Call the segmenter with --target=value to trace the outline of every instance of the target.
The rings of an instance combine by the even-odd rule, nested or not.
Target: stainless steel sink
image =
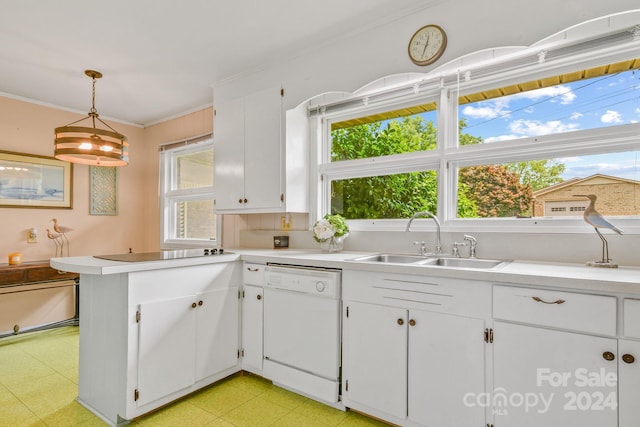
[[[370,255],[352,259],[349,261],[358,262],[367,262],[397,264],[409,264],[429,266],[435,266],[455,268],[463,268],[490,269],[496,267],[501,264],[508,261],[502,260],[471,258],[439,257],[425,257],[420,255],[400,254],[383,253],[381,254]]]
[[[489,269],[493,268],[505,262],[504,260],[481,259],[473,258],[433,258],[433,259],[423,262],[422,265],[430,265],[447,267],[458,268],[466,268]]]
[[[384,253],[382,254],[370,255],[357,258],[350,260],[357,262],[367,262],[390,263],[399,263],[403,264],[408,263],[415,263],[421,261],[425,261],[425,257],[419,255],[399,254],[388,254]]]

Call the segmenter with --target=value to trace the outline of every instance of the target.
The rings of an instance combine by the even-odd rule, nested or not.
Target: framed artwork
[[[118,196],[117,192],[118,178],[117,167],[89,166],[90,180],[90,215],[118,215]]]
[[[0,207],[25,208],[54,208],[71,209],[73,197],[72,193],[73,173],[73,164],[50,157],[10,152],[0,151]]]

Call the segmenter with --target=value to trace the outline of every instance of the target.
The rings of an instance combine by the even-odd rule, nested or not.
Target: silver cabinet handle
[[[546,304],[561,304],[565,303],[565,300],[561,299],[559,299],[555,301],[546,301],[540,298],[541,297],[535,297],[535,296],[531,298],[534,300],[534,301]]]

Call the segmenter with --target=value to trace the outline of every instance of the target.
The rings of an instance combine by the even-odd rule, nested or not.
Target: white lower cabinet
[[[243,268],[242,312],[242,369],[262,376],[263,363],[263,285],[265,265],[245,262]]]
[[[193,296],[187,296],[170,300],[141,304],[139,311],[144,317],[144,322],[140,323],[139,329],[138,380],[138,397],[137,404],[141,406],[154,401],[162,397],[191,385],[195,382],[196,338],[196,322],[195,313],[190,313]],[[170,372],[170,375],[159,375],[160,372]]]
[[[484,320],[423,311],[409,311],[408,397],[408,419],[421,425],[430,426],[484,426],[485,408],[469,405],[470,400],[475,396],[480,396],[485,390],[485,363]]]
[[[616,426],[618,417],[617,402],[617,339],[508,323],[494,322],[493,365],[494,390],[491,397],[495,427],[512,426],[516,427],[535,426],[561,427],[572,426],[591,427]]]
[[[633,298],[623,298],[623,334],[624,338],[619,339],[618,344],[619,406],[619,427],[634,427],[638,425],[640,418],[640,399],[639,395],[640,385],[640,340],[640,300]]]
[[[242,312],[242,369],[257,374],[262,374],[263,354],[263,287],[249,286],[245,285],[243,289]]]
[[[347,406],[384,418],[390,416],[394,419],[405,419],[407,411],[407,328],[407,311],[399,308],[345,301],[345,310],[346,316],[343,321],[343,403]]]
[[[400,425],[419,426],[484,426],[486,409],[478,405],[467,405],[465,397],[482,395],[485,391],[485,319],[431,311],[427,307],[437,310],[458,311],[467,309],[470,315],[489,312],[490,285],[473,282],[469,282],[470,293],[486,294],[477,299],[472,307],[468,307],[464,297],[456,301],[464,292],[461,281],[416,276],[390,275],[343,271],[343,379],[343,403],[348,407]]]
[[[111,424],[118,424],[143,414],[240,370],[240,313],[239,309],[240,263],[232,262],[107,275],[82,275],[80,352],[78,401]]]
[[[163,301],[140,304],[138,378],[139,397],[137,404],[141,406],[181,389],[190,386],[196,382],[235,366],[238,362],[238,287],[231,287],[194,295],[190,295]],[[158,375],[161,371],[168,375]]]
[[[561,427],[570,426],[593,427],[607,426],[634,427],[639,425],[640,409],[638,394],[640,387],[640,345],[636,320],[640,318],[640,305],[632,299],[623,299],[622,305],[616,295],[598,295],[566,291],[498,285],[494,287],[494,316],[497,320],[493,324],[493,391],[492,400],[493,426],[539,426]],[[623,307],[623,316],[618,315],[618,307]]]
[[[559,427],[638,427],[640,418],[640,330],[636,323],[640,316],[640,300],[614,295],[521,286],[403,274],[392,274],[343,270],[343,402],[345,406],[402,426]]]
[[[640,423],[640,342],[623,339],[620,339],[618,343],[618,370],[619,410],[619,427],[637,427]]]

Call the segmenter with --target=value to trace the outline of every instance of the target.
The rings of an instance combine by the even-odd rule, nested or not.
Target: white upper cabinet
[[[214,186],[216,205],[216,211],[235,209],[241,209],[245,206],[242,202],[244,198],[244,171],[245,167],[244,156],[245,148],[244,139],[244,98],[225,103],[216,108],[214,123]]]
[[[272,88],[216,105],[214,128],[215,189],[216,211],[220,213],[307,212],[308,162],[307,157],[308,134],[306,122],[306,110],[292,110],[291,114],[287,113],[287,127],[291,126],[292,132],[285,132],[285,117],[283,109],[284,90],[280,88]]]

